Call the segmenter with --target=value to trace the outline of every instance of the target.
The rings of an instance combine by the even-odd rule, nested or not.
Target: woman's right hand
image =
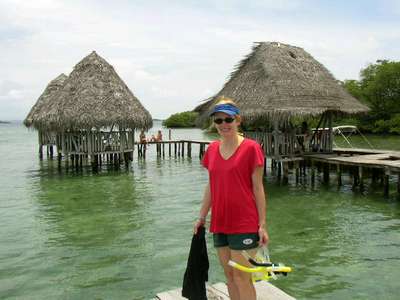
[[[205,219],[203,219],[199,218],[199,220],[198,218],[194,225],[193,232],[196,235],[198,231],[198,228],[202,226],[204,226],[205,222]]]

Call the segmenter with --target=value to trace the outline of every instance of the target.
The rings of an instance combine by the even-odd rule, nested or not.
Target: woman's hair
[[[231,98],[223,96],[219,96],[216,100],[216,102],[214,106],[222,104],[229,104],[235,106],[237,109],[238,107],[237,105]]]

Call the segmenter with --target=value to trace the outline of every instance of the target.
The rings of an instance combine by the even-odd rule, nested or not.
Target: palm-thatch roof
[[[206,99],[201,101],[202,102],[191,111],[196,112],[200,114],[204,113],[205,109],[206,111],[207,109],[210,104],[215,99],[212,97]]]
[[[228,80],[220,91],[206,103],[199,108],[203,111],[201,121],[207,118],[212,105],[219,96],[225,96],[233,99],[241,109],[241,114],[246,124],[250,124],[268,119],[286,119],[294,116],[305,115],[318,115],[328,111],[334,111],[348,114],[365,113],[370,109],[361,103],[346,91],[326,68],[301,48],[276,42],[263,42],[254,44],[252,52],[248,55],[238,64]]]
[[[33,125],[34,120],[36,120],[40,114],[41,110],[45,110],[54,99],[58,91],[62,88],[67,77],[66,75],[62,73],[48,84],[46,88],[37,101],[31,109],[24,121],[25,126],[30,127]]]
[[[152,128],[152,118],[150,114],[133,94],[115,71],[113,67],[108,63],[94,51],[78,63],[65,81],[62,89],[57,94],[55,101],[52,101],[46,111],[41,112],[37,119],[32,123],[37,129],[41,128],[49,130],[67,130],[86,129],[106,127],[117,125],[121,127],[147,129]]]

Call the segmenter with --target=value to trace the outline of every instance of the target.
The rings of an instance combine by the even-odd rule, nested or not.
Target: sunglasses
[[[229,117],[225,117],[227,118],[218,118],[214,119],[214,123],[218,124],[222,124],[223,122],[227,123],[231,123],[236,119]]]

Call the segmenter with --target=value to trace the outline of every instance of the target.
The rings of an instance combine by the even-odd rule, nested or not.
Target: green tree
[[[369,103],[372,110],[371,113],[374,114],[377,119],[389,120],[393,114],[400,113],[400,62],[393,62],[385,60],[380,60],[375,64],[371,64],[366,68],[361,71],[361,77],[360,84],[364,99]]]
[[[371,64],[360,71],[360,81],[352,80],[344,80],[344,86],[348,92],[361,101],[367,104],[371,109],[370,114],[356,118],[359,128],[365,131],[379,133],[400,133],[400,62],[384,60],[378,60],[375,64]],[[345,121],[346,119],[341,120]]]
[[[163,121],[163,126],[170,128],[186,128],[195,127],[195,121],[198,115],[198,113],[190,111],[185,111],[187,112],[184,112],[173,114],[170,117]]]
[[[348,92],[354,97],[364,102],[365,102],[364,98],[363,100],[362,89],[359,82],[356,80],[344,80],[343,85]]]

